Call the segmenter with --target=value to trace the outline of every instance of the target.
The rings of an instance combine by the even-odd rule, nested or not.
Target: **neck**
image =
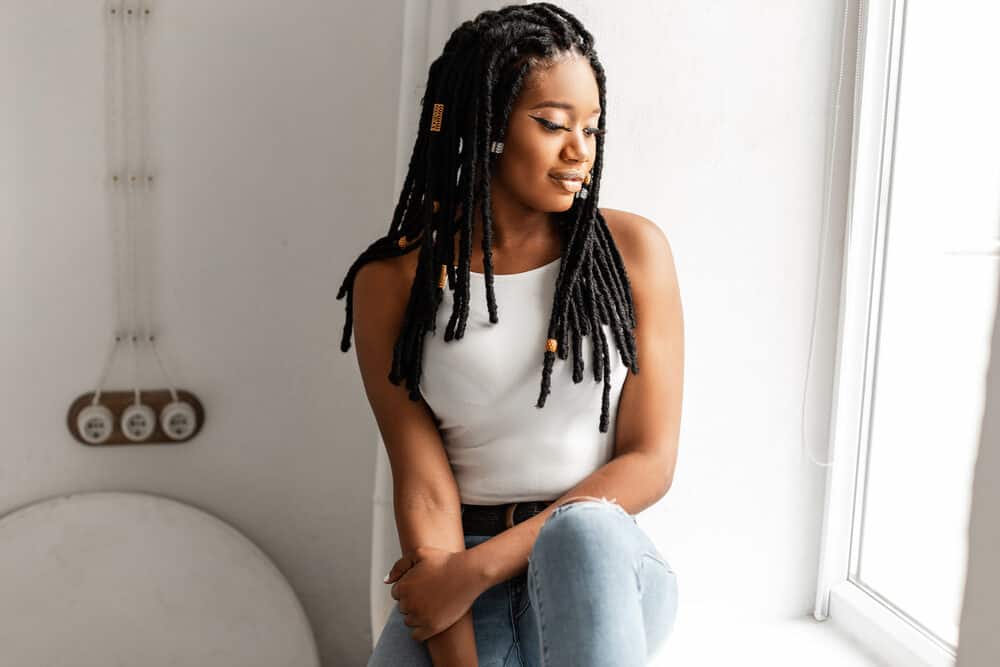
[[[554,240],[557,246],[559,242],[557,231],[548,213],[534,211],[521,217],[514,216],[508,217],[493,210],[491,245],[494,253],[502,255],[516,254],[549,247]],[[483,232],[484,227],[480,212],[474,219],[473,228],[473,247],[482,247]]]
[[[519,204],[514,205],[493,199],[491,209],[492,217],[491,236],[491,245],[495,255],[510,256],[532,253],[546,254],[553,246],[559,247],[561,243],[557,228],[550,213],[527,208]],[[481,249],[484,230],[481,204],[474,209],[472,229],[472,249]]]

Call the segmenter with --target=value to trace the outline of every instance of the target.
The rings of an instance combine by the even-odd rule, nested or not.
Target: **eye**
[[[532,116],[532,118],[539,122],[545,128],[550,131],[565,130],[569,129],[561,125],[554,123],[543,118],[537,117]]]
[[[554,123],[543,118],[530,116],[550,131],[560,131],[558,130],[570,131],[570,129],[564,126]],[[606,129],[594,128],[585,128],[585,133],[591,136],[605,135],[608,131]]]

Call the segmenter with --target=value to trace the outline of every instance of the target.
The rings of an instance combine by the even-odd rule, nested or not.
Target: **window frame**
[[[871,405],[885,253],[886,228],[889,212],[906,0],[885,0],[865,4],[859,52],[858,103],[856,107],[845,245],[830,426],[830,451],[833,458],[827,472],[814,617],[830,624],[893,664],[954,667],[957,658],[951,648],[926,631],[913,620],[891,607],[878,593],[857,581],[859,524],[855,517],[863,504],[870,431]]]

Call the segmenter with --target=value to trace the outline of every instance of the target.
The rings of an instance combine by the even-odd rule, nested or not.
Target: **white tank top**
[[[581,337],[585,376],[578,385],[572,381],[572,351],[565,361],[557,357],[552,369],[550,390],[543,408],[535,407],[540,392],[544,353],[560,258],[548,264],[519,274],[493,275],[499,323],[491,324],[487,307],[485,275],[470,271],[470,305],[464,338],[444,342],[444,333],[453,308],[453,292],[446,286],[437,314],[436,330],[425,335],[420,389],[426,403],[433,411],[463,503],[487,505],[558,498],[612,458],[618,405],[628,367],[623,363],[609,325],[603,325],[609,348],[611,379],[608,432],[598,430],[604,380],[594,381],[592,359],[593,334]]]

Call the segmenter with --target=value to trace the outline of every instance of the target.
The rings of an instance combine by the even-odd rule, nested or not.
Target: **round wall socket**
[[[162,431],[170,438],[174,440],[182,440],[191,436],[197,426],[195,409],[190,404],[184,401],[173,401],[164,407],[160,414],[160,422]]]
[[[154,410],[149,405],[132,403],[125,409],[121,417],[121,430],[128,439],[137,442],[145,440],[151,436],[155,429],[156,423],[156,416]]]
[[[89,443],[98,444],[108,440],[114,429],[114,418],[110,409],[103,405],[91,405],[81,410],[77,418],[77,428],[81,436]]]

